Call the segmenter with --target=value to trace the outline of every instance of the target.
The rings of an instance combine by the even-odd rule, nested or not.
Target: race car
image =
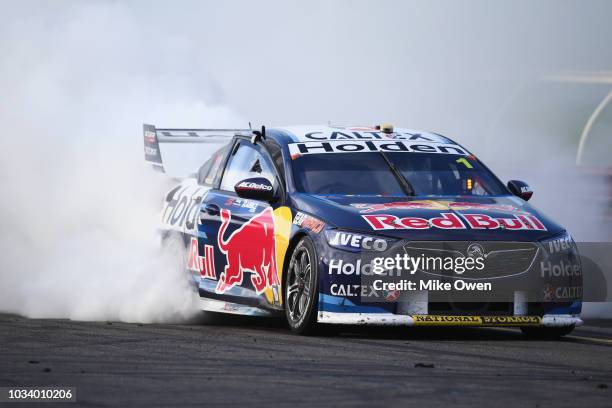
[[[564,228],[527,203],[533,193],[526,183],[512,179],[505,186],[483,163],[459,143],[437,133],[386,126],[317,126],[250,129],[163,129],[144,124],[145,160],[180,181],[167,193],[161,216],[161,233],[164,240],[175,239],[185,248],[185,268],[197,289],[203,311],[260,316],[284,316],[291,330],[304,335],[325,324],[424,326],[439,325],[470,326],[515,326],[530,335],[562,336],[581,324],[582,271],[575,243]]]

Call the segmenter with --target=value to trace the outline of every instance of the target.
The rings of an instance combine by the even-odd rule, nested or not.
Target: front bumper
[[[318,323],[387,326],[470,326],[493,327],[505,327],[530,326],[553,327],[582,326],[583,322],[580,317],[572,315],[564,315],[524,316],[464,316],[414,315],[410,316],[385,313],[350,313],[328,312],[319,312],[317,319]]]
[[[322,311],[318,313],[317,322],[327,324],[370,325],[395,326],[470,326],[493,327],[514,327],[529,326],[552,327],[580,326],[584,323],[579,316],[550,314],[542,316],[454,316],[428,315],[399,315],[387,313],[350,313]]]

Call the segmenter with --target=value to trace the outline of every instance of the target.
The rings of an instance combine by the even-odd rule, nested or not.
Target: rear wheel
[[[286,318],[289,326],[293,332],[300,334],[311,334],[315,329],[318,304],[318,272],[316,255],[312,241],[309,237],[304,237],[299,242],[292,253],[285,280],[284,281],[284,301]]]
[[[575,326],[571,325],[572,326],[556,327],[521,327],[521,330],[526,337],[537,339],[556,339],[569,334],[574,330]]]

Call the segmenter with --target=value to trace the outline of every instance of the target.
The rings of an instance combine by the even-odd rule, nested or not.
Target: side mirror
[[[273,185],[268,179],[261,177],[255,177],[242,180],[235,185],[234,190],[240,198],[251,199],[269,202],[274,200],[275,197]]]
[[[528,184],[522,181],[516,180],[510,180],[507,184],[508,189],[515,195],[521,198],[526,201],[527,201],[532,197],[533,193],[532,189],[530,188]]]

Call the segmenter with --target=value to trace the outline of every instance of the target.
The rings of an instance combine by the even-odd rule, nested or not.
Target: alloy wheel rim
[[[287,293],[286,298],[289,317],[294,323],[298,324],[305,316],[311,301],[310,296],[311,292],[312,274],[312,268],[310,254],[304,246],[300,246],[293,254],[289,267]]]

